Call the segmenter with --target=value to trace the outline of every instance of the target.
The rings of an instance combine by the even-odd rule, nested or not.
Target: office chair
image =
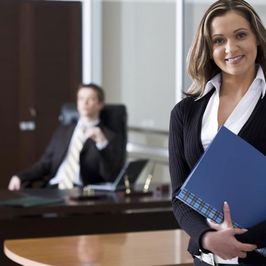
[[[64,103],[61,107],[59,116],[58,118],[61,124],[66,125],[70,124],[77,121],[79,117],[79,114],[74,103]]]
[[[106,126],[117,134],[121,135],[121,137],[123,140],[123,150],[125,150],[125,155],[126,153],[127,137],[127,117],[126,106],[122,104],[106,104],[102,110],[100,114],[100,119]],[[74,103],[66,103],[64,104],[63,104],[60,111],[59,120],[63,125],[65,125],[69,124],[78,120],[79,116],[78,112]]]
[[[110,129],[118,135],[121,140],[121,150],[124,154],[121,156],[121,160],[120,165],[124,165],[126,158],[127,133],[127,114],[125,105],[121,104],[106,104],[102,110],[100,114],[100,120]],[[79,114],[74,103],[64,103],[61,108],[59,116],[59,122],[64,125],[68,125],[69,124],[77,121],[79,117]],[[34,182],[30,181],[26,181],[22,184],[24,188],[37,187],[47,187],[47,181],[44,177],[44,182],[36,181]]]

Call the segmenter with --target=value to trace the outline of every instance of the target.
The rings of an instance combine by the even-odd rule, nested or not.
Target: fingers
[[[231,216],[230,210],[229,206],[227,202],[224,202],[223,210],[224,214],[224,221],[220,224],[218,224],[214,222],[210,219],[207,219],[207,222],[209,226],[213,229],[217,230],[221,230],[229,228],[233,228],[233,226]]]
[[[247,252],[249,252],[254,251],[257,247],[256,245],[239,242],[238,240],[234,239],[231,243],[231,248],[229,248],[228,252],[226,252],[225,258],[228,259],[235,257],[245,258],[247,256]],[[228,245],[230,245],[230,241],[227,241]]]
[[[87,136],[92,138],[96,138],[102,135],[102,131],[101,130],[99,127],[92,127],[94,128],[90,128],[87,132]]]
[[[256,249],[257,247],[256,245],[252,244],[248,244],[239,242],[238,248],[243,252],[250,252]]]
[[[249,252],[254,250],[258,247],[255,244],[243,243],[239,241],[237,241],[237,248],[242,251],[245,252]],[[247,230],[247,229],[234,228],[234,230],[233,228],[234,234],[241,234],[248,231]]]
[[[225,200],[223,208],[224,214],[224,223],[227,228],[229,227],[233,227],[231,216],[229,205]]]
[[[238,256],[240,258],[246,258],[247,254],[246,252],[241,251]]]
[[[235,243],[238,250],[245,253],[248,252],[255,250],[257,247],[256,245],[247,243],[243,243],[239,241],[236,238],[235,241],[236,241]],[[229,229],[233,235],[237,234],[241,234],[247,232],[247,229],[235,228],[231,228],[233,229]]]
[[[220,226],[222,225],[216,223],[210,219],[208,218],[207,217],[207,222],[209,226],[213,229],[218,230],[220,230]]]
[[[93,128],[90,138],[96,142],[97,143],[101,143],[107,140],[106,139],[106,138],[104,134],[100,128],[98,127],[94,127],[96,128]]]
[[[247,229],[241,228],[234,228],[234,234],[242,234],[248,231]]]

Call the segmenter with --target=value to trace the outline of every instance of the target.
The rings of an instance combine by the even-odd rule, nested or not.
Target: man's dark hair
[[[85,88],[92,89],[97,93],[98,99],[100,103],[104,103],[105,99],[105,94],[103,88],[98,85],[94,83],[81,83],[78,88],[78,92],[81,88]]]

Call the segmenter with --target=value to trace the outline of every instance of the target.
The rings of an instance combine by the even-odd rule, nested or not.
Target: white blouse
[[[226,127],[234,133],[238,134],[241,129],[248,120],[256,105],[259,99],[264,97],[266,89],[265,77],[261,66],[258,66],[257,74],[255,78],[245,94],[241,99],[235,108],[225,122],[224,125]],[[209,81],[207,83],[205,87],[204,94],[200,97],[197,100],[206,95],[212,88],[216,88],[210,99],[205,110],[202,121],[201,138],[202,144],[205,150],[211,142],[217,133],[218,129],[218,115],[219,99],[219,95],[221,84],[221,73],[219,73]]]

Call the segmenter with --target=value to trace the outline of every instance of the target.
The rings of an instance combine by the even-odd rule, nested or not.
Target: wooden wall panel
[[[81,80],[81,3],[77,2],[33,1],[20,0],[14,1],[0,2],[0,83],[2,94],[0,106],[0,113],[3,117],[0,133],[0,170],[1,174],[0,187],[6,187],[12,174],[30,165],[40,157],[58,123],[58,113],[62,103],[75,100],[76,89]],[[31,122],[36,125],[36,130],[19,130],[19,122]]]
[[[18,48],[19,39],[18,20],[19,9],[16,3],[0,2],[0,88],[1,92],[0,109],[1,120],[0,141],[0,172],[1,176],[0,181],[0,186],[6,183],[6,179],[9,174],[16,169],[16,165],[18,158],[17,148],[18,146],[18,102],[19,102],[17,93],[19,69],[18,60],[19,53]]]

